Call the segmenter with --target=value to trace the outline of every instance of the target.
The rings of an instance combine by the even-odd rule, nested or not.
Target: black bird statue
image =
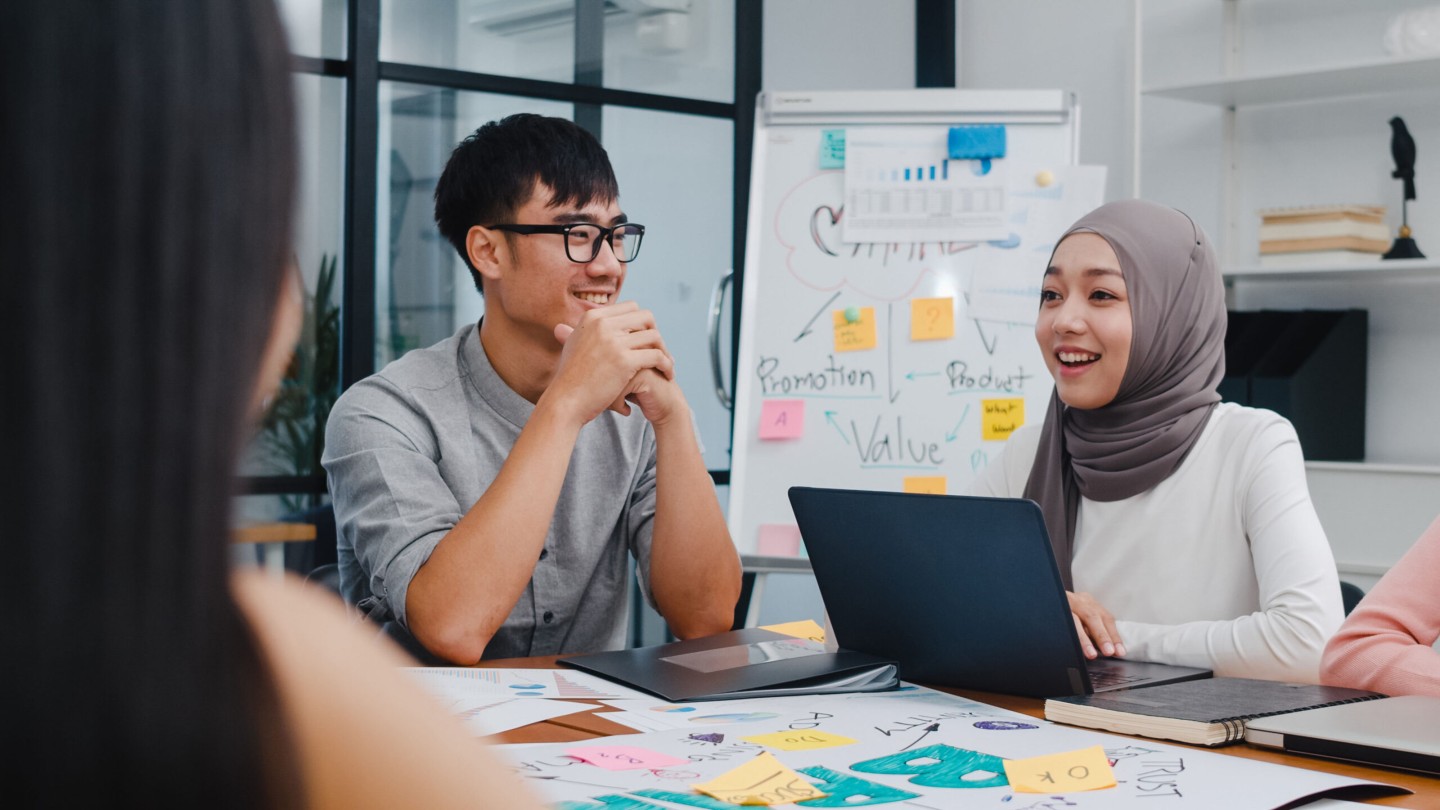
[[[1416,145],[1403,119],[1395,115],[1389,121],[1392,131],[1390,148],[1396,167],[1392,174],[1392,178],[1401,179],[1403,183],[1402,212],[1402,224],[1397,238],[1383,258],[1387,259],[1408,258],[1425,258],[1411,236],[1411,231],[1408,225],[1408,201],[1416,199],[1414,179],[1415,173]]]

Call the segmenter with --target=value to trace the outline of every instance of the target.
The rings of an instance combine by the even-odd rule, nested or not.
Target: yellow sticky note
[[[952,338],[954,334],[954,298],[920,298],[911,300],[911,340],[931,340]]]
[[[844,736],[816,730],[792,730],[761,735],[745,736],[744,740],[774,748],[789,751],[835,747],[855,744],[857,740]]]
[[[1024,398],[1014,398],[1012,399],[996,399],[982,400],[982,440],[1006,440],[1014,430],[1024,425]]]
[[[877,344],[877,333],[874,307],[863,307],[859,309],[860,318],[853,322],[846,318],[845,310],[834,310],[833,315],[835,338],[835,351],[840,352],[874,349]]]
[[[824,628],[813,620],[804,620],[763,626],[759,628],[797,638],[806,639],[823,643],[825,639]]]
[[[946,495],[947,487],[947,480],[945,476],[908,476],[903,478],[903,491],[907,493],[932,494]]]
[[[765,752],[734,769],[708,782],[692,785],[694,789],[720,800],[733,804],[766,806],[822,798],[828,795],[776,759],[771,753]]]
[[[1116,781],[1108,759],[1102,747],[1097,745],[1086,749],[1019,760],[1004,760],[1003,764],[1007,779],[1015,792],[1036,793],[1058,793],[1094,790],[1115,787]]]

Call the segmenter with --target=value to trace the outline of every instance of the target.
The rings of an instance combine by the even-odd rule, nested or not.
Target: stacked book
[[[1260,262],[1262,266],[1295,266],[1375,261],[1391,247],[1392,235],[1383,221],[1385,210],[1383,206],[1367,205],[1333,205],[1260,210],[1262,221],[1259,232],[1260,248]]]

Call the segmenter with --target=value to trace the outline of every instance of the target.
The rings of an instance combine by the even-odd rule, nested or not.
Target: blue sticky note
[[[1006,153],[1006,130],[1004,125],[967,125],[951,127],[948,134],[948,156],[952,159],[988,159],[1003,158]]]
[[[840,169],[845,167],[845,129],[830,129],[821,131],[821,140],[819,164],[820,169]]]

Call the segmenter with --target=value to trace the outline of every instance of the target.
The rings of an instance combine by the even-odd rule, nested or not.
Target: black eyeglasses
[[[635,223],[625,223],[610,228],[588,223],[574,223],[563,225],[541,225],[499,224],[487,226],[492,229],[527,235],[534,234],[559,234],[564,236],[565,252],[571,262],[588,263],[598,256],[602,241],[608,241],[618,261],[625,263],[631,262],[637,257],[645,230],[645,226]]]

